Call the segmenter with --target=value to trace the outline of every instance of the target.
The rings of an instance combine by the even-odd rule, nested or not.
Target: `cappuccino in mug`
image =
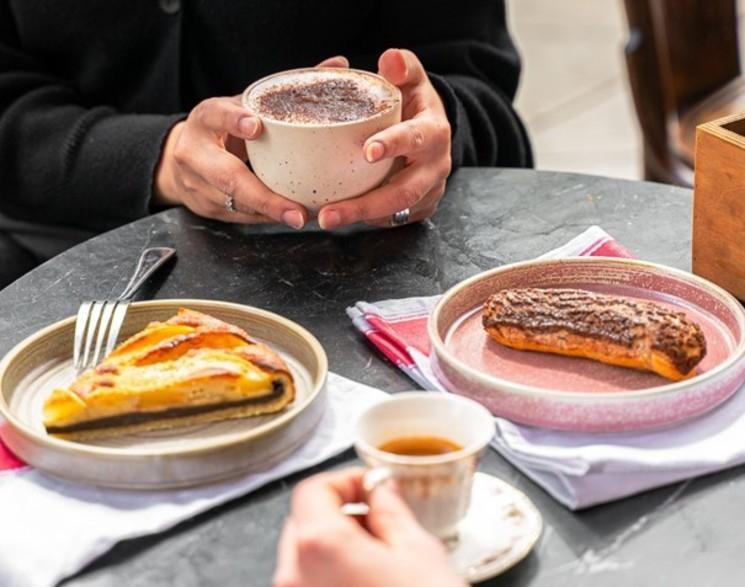
[[[335,72],[321,74],[296,77],[277,78],[276,83],[255,92],[249,103],[251,108],[260,116],[283,122],[308,125],[321,125],[350,122],[371,117],[391,108],[393,104],[393,97],[390,91],[376,80],[373,82],[363,76],[348,73],[344,74]]]

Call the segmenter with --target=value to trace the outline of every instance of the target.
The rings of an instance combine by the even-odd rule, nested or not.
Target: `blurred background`
[[[538,169],[573,171],[632,179],[644,179],[642,135],[634,106],[624,48],[629,36],[629,25],[623,0],[507,0],[510,29],[523,58],[523,76],[516,103],[530,131]],[[706,7],[707,12],[692,19],[695,27],[709,20],[709,27],[699,27],[702,32],[680,40],[694,49],[701,49],[703,29],[709,30],[714,55],[707,56],[714,67],[725,60],[726,47],[719,50],[717,43],[726,42],[728,20],[739,33],[734,40],[739,58],[742,53],[744,2],[724,2],[713,0]],[[677,18],[674,24],[683,28],[692,24],[683,21],[689,0],[656,3],[680,9],[674,15],[654,15],[668,23]],[[728,19],[726,10],[736,10],[736,19]],[[643,6],[656,4],[653,2],[626,2]],[[675,50],[673,33],[668,31],[669,42]],[[718,100],[733,100],[730,95]],[[697,2],[698,10],[705,3]],[[687,56],[680,55],[684,64]]]

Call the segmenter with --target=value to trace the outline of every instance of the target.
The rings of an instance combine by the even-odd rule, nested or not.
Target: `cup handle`
[[[370,469],[363,474],[362,485],[367,497],[379,486],[392,478],[393,474],[390,468],[381,466]]]
[[[366,516],[369,512],[368,498],[373,491],[383,483],[392,478],[392,471],[386,467],[378,467],[367,470],[364,474],[362,480],[362,485],[365,496],[365,502],[354,502],[346,503],[341,506],[341,513],[348,516]]]

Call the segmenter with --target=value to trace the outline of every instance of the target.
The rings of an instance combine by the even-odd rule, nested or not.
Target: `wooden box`
[[[695,163],[692,260],[693,272],[704,277],[723,287],[741,300],[745,300],[745,112],[702,124],[697,127]]]

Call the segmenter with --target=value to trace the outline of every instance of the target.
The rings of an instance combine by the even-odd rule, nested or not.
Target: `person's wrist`
[[[152,206],[161,207],[175,206],[181,203],[175,175],[175,166],[174,151],[185,122],[182,121],[173,126],[169,132],[164,142],[161,157],[156,167],[153,190]]]

